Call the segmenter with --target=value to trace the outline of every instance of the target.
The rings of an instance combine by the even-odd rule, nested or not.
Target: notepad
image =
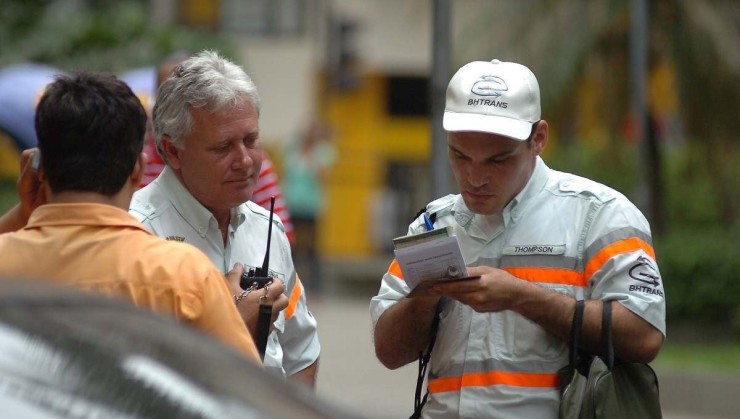
[[[400,237],[393,240],[395,257],[400,267],[407,285],[413,290],[421,281],[467,277],[467,272],[463,256],[456,236],[452,235],[449,226],[425,232],[419,234]]]

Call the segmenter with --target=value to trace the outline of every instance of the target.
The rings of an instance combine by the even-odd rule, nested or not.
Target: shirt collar
[[[512,200],[504,209],[504,222],[506,226],[510,222],[516,223],[528,205],[532,202],[534,197],[541,191],[547,182],[549,175],[549,169],[542,159],[538,156],[536,159],[535,167],[529,180],[523,189]]]
[[[161,184],[162,188],[169,192],[171,203],[184,220],[192,227],[204,238],[207,233],[211,222],[214,229],[219,227],[215,216],[192,195],[182,184],[173,171],[169,166],[165,166],[162,172],[156,181]],[[242,224],[246,218],[244,204],[242,204],[237,207],[230,210],[230,225],[234,230]]]
[[[549,169],[538,155],[532,175],[525,186],[505,207],[502,216],[474,214],[467,208],[461,195],[457,196],[452,209],[452,213],[457,223],[462,227],[472,236],[487,240],[491,239],[500,233],[507,226],[511,223],[516,223],[525,209],[546,184],[548,177]]]
[[[80,225],[93,226],[110,226],[136,228],[146,232],[147,231],[141,223],[127,212],[120,208],[111,205],[95,203],[62,203],[58,204],[46,204],[38,207],[32,213],[25,228],[28,229],[50,226]]]

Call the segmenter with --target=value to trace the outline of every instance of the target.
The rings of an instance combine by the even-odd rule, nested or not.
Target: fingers
[[[285,286],[283,281],[279,279],[274,279],[270,286],[268,298],[270,301],[274,301],[277,297],[284,294],[285,290]]]
[[[471,267],[467,267],[468,276],[481,276],[491,271],[492,268],[491,268],[487,266],[475,266]]]
[[[273,321],[275,320],[281,311],[288,307],[289,299],[285,294],[280,294],[273,302]]]
[[[445,281],[432,285],[429,289],[429,293],[436,296],[443,295],[451,296],[480,291],[482,284],[482,277],[477,277],[458,281]]]
[[[236,292],[241,292],[241,289],[239,283],[241,277],[244,271],[243,265],[239,263],[235,263],[234,267],[226,274],[227,279],[232,289],[238,291]]]
[[[21,152],[20,163],[20,174],[18,178],[16,186],[21,205],[22,216],[27,220],[33,210],[34,209],[45,202],[45,195],[40,182],[38,174],[38,168],[40,153],[39,148],[31,148]],[[36,164],[36,168],[32,167]]]

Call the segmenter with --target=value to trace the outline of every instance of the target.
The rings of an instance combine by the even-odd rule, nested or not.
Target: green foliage
[[[3,47],[0,51],[0,63],[4,65],[26,61],[44,63],[69,71],[84,70],[119,72],[141,66],[152,65],[173,51],[180,50],[195,52],[204,49],[214,49],[231,58],[235,55],[231,44],[217,34],[174,25],[166,26],[153,24],[149,15],[150,2],[137,0],[114,1],[61,1],[57,2],[41,1],[10,0],[8,9],[0,13],[0,41]]]
[[[665,206],[669,222],[679,228],[686,225],[699,226],[714,226],[721,218],[719,201],[720,196],[715,189],[715,183],[705,168],[706,163],[701,159],[697,159],[697,153],[693,152],[691,146],[687,144],[683,147],[667,151],[664,156],[665,175],[663,177],[668,205]]]
[[[4,179],[0,179],[0,214],[2,214],[6,211],[13,206],[18,203],[18,197],[16,191],[16,185],[15,180]]]
[[[664,204],[668,228],[665,233],[654,237],[654,244],[666,292],[668,324],[690,325],[702,333],[687,335],[688,340],[705,338],[710,335],[724,338],[740,338],[740,282],[737,278],[740,270],[740,226],[723,223],[718,188],[727,186],[713,181],[706,159],[689,143],[675,146],[663,154]],[[557,144],[546,157],[551,168],[578,174],[611,186],[630,197],[635,188],[637,175],[636,152],[633,145],[623,141],[616,141],[609,145],[596,145],[581,141],[569,145]],[[737,178],[732,180],[735,190],[740,190]]]
[[[549,166],[554,169],[579,175],[602,183],[615,189],[630,197],[637,181],[636,160],[636,151],[632,145],[623,140],[618,140],[603,144],[591,144],[586,140],[579,139],[569,141],[568,144],[555,144],[549,146],[548,154],[545,158]]]
[[[740,336],[740,298],[740,283],[737,279],[737,275],[740,270],[740,259],[737,254],[740,247],[740,232],[733,229],[707,228],[682,229],[656,239],[654,243],[666,293],[668,320],[676,322],[691,321],[700,324],[720,324],[735,328],[736,335]]]
[[[663,346],[653,365],[659,369],[668,368],[672,370],[680,370],[690,372],[696,372],[732,375],[740,374],[740,343],[715,343],[711,345],[704,343],[678,343],[670,341],[670,329],[669,338]]]

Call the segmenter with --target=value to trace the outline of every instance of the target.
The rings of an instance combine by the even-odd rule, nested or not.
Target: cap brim
[[[504,117],[487,115],[464,113],[460,113],[445,111],[443,117],[443,126],[446,131],[454,132],[467,131],[484,132],[503,136],[522,141],[528,139],[531,133],[533,122],[522,121]]]

